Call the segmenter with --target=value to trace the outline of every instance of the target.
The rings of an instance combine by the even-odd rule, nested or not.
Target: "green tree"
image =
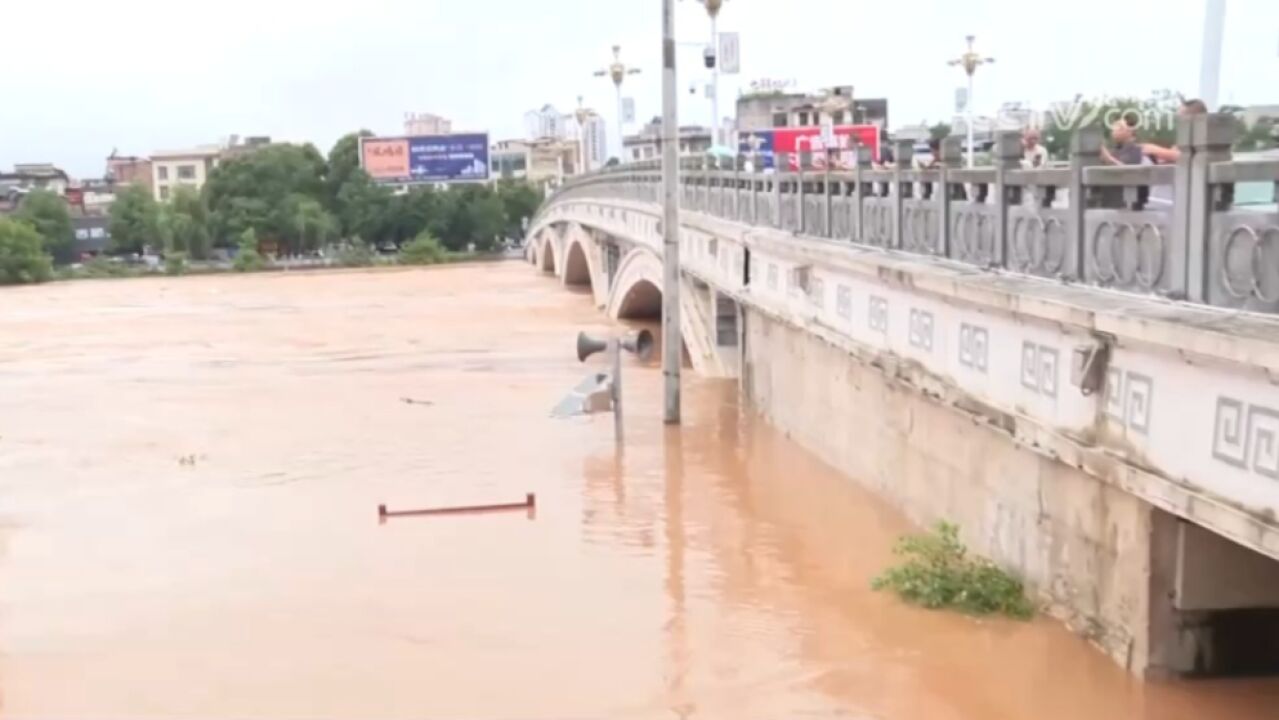
[[[542,192],[528,182],[503,180],[498,183],[497,192],[502,201],[506,220],[506,226],[503,234],[507,237],[517,238],[523,236],[523,222],[531,219],[541,205],[544,199]]]
[[[1234,147],[1236,151],[1251,152],[1272,149],[1279,146],[1279,127],[1272,118],[1260,118],[1252,127],[1243,129],[1240,133]]]
[[[161,226],[159,206],[153,198],[150,191],[142,186],[132,185],[119,192],[111,207],[109,228],[111,236],[110,251],[117,253],[143,253],[147,247],[158,248],[163,245],[163,234]]]
[[[238,237],[238,243],[237,252],[233,262],[234,271],[242,272],[260,270],[265,267],[265,262],[259,251],[259,240],[254,228],[248,227],[243,230]]]
[[[211,219],[210,224],[215,245],[228,246],[251,227],[260,237],[290,247],[290,239],[296,237],[295,204],[289,199],[295,195],[302,195],[322,203],[326,198],[324,179],[327,163],[312,145],[279,144],[269,146],[233,159],[215,168],[204,188]]]
[[[353,175],[363,172],[360,166],[358,151],[359,139],[365,137],[372,137],[373,133],[364,128],[356,132],[349,133],[338,140],[330,151],[328,157],[328,169],[326,181],[330,206],[334,207],[340,190]]]
[[[161,226],[167,251],[184,253],[195,259],[206,259],[209,253],[210,242],[208,210],[200,193],[187,186],[177,186],[169,201],[161,207]]]
[[[480,251],[492,249],[506,226],[507,221],[502,201],[489,185],[468,185],[451,188],[446,194],[453,205],[449,209],[447,230],[441,237],[444,246],[451,250],[464,250],[472,243]]]
[[[52,262],[50,256],[45,252],[41,235],[28,223],[0,216],[0,284],[29,283],[46,281],[52,276]]]
[[[63,263],[71,261],[74,242],[74,232],[67,204],[63,198],[48,190],[35,190],[26,195],[14,216],[18,219],[30,223],[41,237],[44,250],[56,260]]]
[[[333,241],[336,236],[336,221],[316,198],[300,194],[294,194],[289,197],[287,205],[291,223],[292,234],[286,248],[293,253],[313,251]]]
[[[362,170],[354,174],[339,190],[335,207],[342,234],[347,237],[358,236],[368,241],[380,242],[389,234],[392,206],[395,201],[390,190],[373,182]]]
[[[929,136],[931,140],[943,140],[947,137],[949,137],[952,131],[952,127],[950,124],[943,122],[939,122],[929,127]]]
[[[436,238],[432,236],[429,232],[424,230],[414,239],[403,246],[400,253],[400,263],[415,265],[424,265],[442,262],[445,258],[445,251]]]

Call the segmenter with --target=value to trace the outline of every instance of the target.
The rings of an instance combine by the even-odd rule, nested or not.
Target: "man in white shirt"
[[[1022,168],[1030,169],[1046,168],[1050,160],[1045,146],[1040,143],[1041,137],[1039,130],[1032,128],[1027,128],[1023,134],[1023,157],[1021,161]]]

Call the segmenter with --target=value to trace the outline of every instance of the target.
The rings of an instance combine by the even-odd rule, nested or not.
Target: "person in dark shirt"
[[[1110,148],[1102,147],[1101,154],[1103,162],[1113,165],[1141,165],[1144,157],[1141,145],[1135,142],[1135,117],[1129,116],[1115,122],[1111,130],[1111,138],[1114,146]]]
[[[882,168],[891,168],[895,167],[895,157],[891,145],[891,141],[887,130],[881,127],[879,141],[879,160],[877,165]]]

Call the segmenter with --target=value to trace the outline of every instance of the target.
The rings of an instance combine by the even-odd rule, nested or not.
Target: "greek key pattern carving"
[[[986,328],[961,322],[959,344],[959,361],[961,365],[982,373],[986,373],[988,369],[989,341],[989,334]]]
[[[1214,421],[1213,455],[1218,460],[1272,479],[1279,479],[1279,412],[1268,407],[1248,404],[1240,400],[1224,396],[1218,396]]]
[[[1059,354],[1057,349],[1024,340],[1022,349],[1021,368],[1021,382],[1023,386],[1039,394],[1056,399],[1058,390],[1058,378]]]
[[[872,295],[869,299],[868,304],[868,327],[873,331],[886,334],[888,327],[888,303],[886,299],[881,297]]]
[[[850,287],[845,285],[839,285],[837,289],[836,308],[837,315],[841,318],[846,319],[851,319],[852,313],[852,292]]]
[[[1142,434],[1149,434],[1151,419],[1151,405],[1153,398],[1153,380],[1148,376],[1112,366],[1107,370],[1106,387],[1104,403],[1106,414],[1114,421]]]
[[[934,345],[934,318],[931,312],[912,308],[910,312],[909,327],[909,342],[913,346],[931,353]]]

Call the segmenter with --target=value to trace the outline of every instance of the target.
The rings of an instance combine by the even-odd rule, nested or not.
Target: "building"
[[[212,170],[220,161],[224,147],[217,145],[211,145],[185,150],[162,151],[153,153],[150,159],[152,168],[152,185],[155,198],[160,201],[168,200],[176,186],[188,186],[198,190],[203,186]]]
[[[220,161],[224,162],[228,160],[243,156],[269,146],[273,143],[269,136],[248,136],[242,139],[237,135],[232,135],[227,141],[220,154]]]
[[[524,118],[527,140],[547,139],[566,140],[571,138],[573,119],[571,115],[562,114],[551,105],[547,104],[540,109],[526,112]]]
[[[1242,117],[1243,121],[1248,128],[1255,126],[1258,122],[1264,119],[1266,120],[1279,121],[1279,105],[1271,104],[1266,105],[1254,105],[1243,108]]]
[[[588,172],[602,168],[608,160],[607,133],[607,124],[603,117],[591,110],[587,110],[582,113],[583,117],[578,128],[584,154],[584,170]]]
[[[819,93],[804,93],[769,90],[742,95],[737,102],[737,131],[744,132],[789,127],[811,127],[820,125],[828,102],[832,96],[839,98],[842,108],[835,111],[832,117],[834,124],[869,124],[884,128],[888,127],[888,106],[886,98],[855,98],[852,85],[832,87]]]
[[[150,159],[140,157],[118,155],[114,149],[111,154],[106,160],[106,168],[105,179],[117,185],[140,185],[152,191],[153,172]]]
[[[107,251],[110,241],[110,221],[107,215],[84,215],[71,217],[74,234],[74,242],[72,251],[73,259],[81,259],[102,254]]]
[[[635,134],[623,138],[624,161],[634,161],[659,159],[661,155],[660,145],[661,135],[661,118],[655,118]],[[712,146],[711,129],[701,126],[680,126],[679,131],[679,156],[699,155],[706,153]]]
[[[544,188],[558,186],[564,178],[579,171],[577,142],[548,139],[530,140],[511,139],[498,141],[490,147],[490,167],[493,180],[506,179],[524,180]]]
[[[29,163],[25,164],[15,164],[13,171],[8,173],[0,172],[0,195],[23,194],[37,189],[48,190],[60,195],[65,195],[70,179],[66,172],[49,163]]]
[[[435,135],[448,134],[452,132],[452,124],[451,120],[429,113],[406,113],[404,123],[404,133],[411,136],[416,135]]]

